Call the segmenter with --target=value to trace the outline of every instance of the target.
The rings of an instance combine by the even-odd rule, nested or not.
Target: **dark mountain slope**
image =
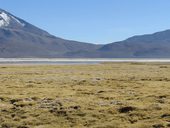
[[[102,47],[97,51],[102,52],[102,57],[121,57],[121,58],[125,57],[129,57],[146,58],[165,58],[170,57],[170,30],[166,30],[166,31],[159,32],[152,34],[137,36],[132,37],[120,42],[116,42],[114,43],[108,44]]]

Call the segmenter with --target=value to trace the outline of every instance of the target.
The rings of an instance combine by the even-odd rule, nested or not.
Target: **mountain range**
[[[4,10],[0,9],[0,58],[170,58],[170,30],[167,30],[151,34],[135,36],[122,41],[110,43],[111,44],[100,45],[88,43],[69,40],[63,39],[50,34],[47,32],[21,19]]]

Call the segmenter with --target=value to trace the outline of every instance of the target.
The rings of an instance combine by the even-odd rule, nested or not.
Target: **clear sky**
[[[41,28],[58,37],[61,37],[67,39],[80,41],[94,43],[110,43],[116,41],[123,40],[131,36],[136,35],[150,33],[167,29],[170,29],[170,0],[0,0],[0,8],[4,9],[36,26]]]

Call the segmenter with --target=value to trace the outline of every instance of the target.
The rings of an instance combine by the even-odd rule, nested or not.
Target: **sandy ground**
[[[104,63],[106,64],[86,65],[10,65],[0,65],[0,128],[68,128],[72,127],[77,128],[157,128],[166,128],[170,127],[170,64],[166,63]]]

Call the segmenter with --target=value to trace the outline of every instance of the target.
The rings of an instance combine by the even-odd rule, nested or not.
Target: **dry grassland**
[[[85,65],[32,65],[0,65],[0,128],[71,128],[69,127],[78,128],[157,128],[166,128],[170,127],[170,64],[152,63],[106,63],[108,64]]]

